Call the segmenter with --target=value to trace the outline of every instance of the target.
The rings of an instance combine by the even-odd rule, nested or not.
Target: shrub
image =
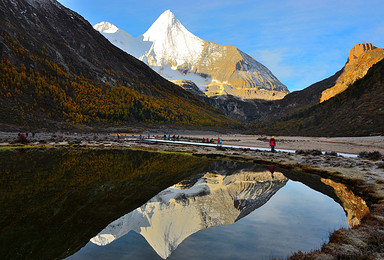
[[[364,159],[375,160],[373,161],[379,160],[383,158],[383,155],[379,152],[378,151],[370,152],[369,152],[364,151],[359,153],[359,157]]]

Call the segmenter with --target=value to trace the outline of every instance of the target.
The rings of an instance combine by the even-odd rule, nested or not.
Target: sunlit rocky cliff
[[[349,57],[347,62],[342,73],[338,78],[334,86],[323,91],[319,102],[323,102],[340,93],[344,91],[353,83],[357,80],[365,76],[369,69],[375,64],[384,58],[384,49],[376,47],[370,43],[362,43],[354,46],[350,51]]]
[[[139,208],[116,220],[109,225],[90,241],[101,246],[108,244],[132,231],[139,233],[146,239],[159,256],[165,259],[174,251],[183,240],[200,230],[220,225],[229,225],[246,216],[263,205],[281,188],[285,185],[288,180],[282,173],[276,173],[272,176],[270,172],[242,172],[231,175],[222,175],[208,172],[192,186],[186,187],[181,184],[175,185],[163,191]]]

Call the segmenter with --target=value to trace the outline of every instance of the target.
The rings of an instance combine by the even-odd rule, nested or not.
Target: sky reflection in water
[[[272,257],[285,257],[298,250],[307,251],[320,248],[322,244],[328,241],[329,233],[342,227],[348,227],[347,219],[341,206],[329,197],[311,189],[300,182],[295,182],[290,180],[265,204],[248,215],[231,225],[222,225],[198,231],[185,239],[167,259],[268,259]],[[105,246],[99,246],[89,242],[84,248],[68,259],[161,259],[141,235],[131,231],[129,233]]]

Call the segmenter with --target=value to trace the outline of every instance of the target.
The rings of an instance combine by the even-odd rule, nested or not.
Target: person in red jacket
[[[272,138],[270,140],[269,145],[271,148],[271,152],[275,152],[275,148],[276,144],[275,138],[273,135]]]

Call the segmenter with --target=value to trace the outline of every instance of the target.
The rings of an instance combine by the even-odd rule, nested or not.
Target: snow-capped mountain
[[[286,184],[287,179],[282,173],[274,173],[273,178],[270,172],[253,172],[243,171],[236,174],[226,175],[217,174],[208,172],[191,187],[187,188],[177,184],[161,192],[139,208],[121,217],[110,224],[96,236],[91,239],[92,243],[103,246],[108,244],[132,231],[141,234],[158,254],[164,259],[170,256],[183,240],[200,230],[220,225],[229,225],[246,216],[263,205],[281,188]]]
[[[98,23],[93,27],[115,45],[130,54],[143,61],[168,80],[191,80],[208,96],[213,96],[229,94],[246,99],[266,99],[271,100],[283,98],[289,91],[266,67],[245,53],[233,46],[225,46],[203,40],[189,32],[174,15],[171,11],[167,9],[145,33],[135,38],[126,32],[107,22]]]

